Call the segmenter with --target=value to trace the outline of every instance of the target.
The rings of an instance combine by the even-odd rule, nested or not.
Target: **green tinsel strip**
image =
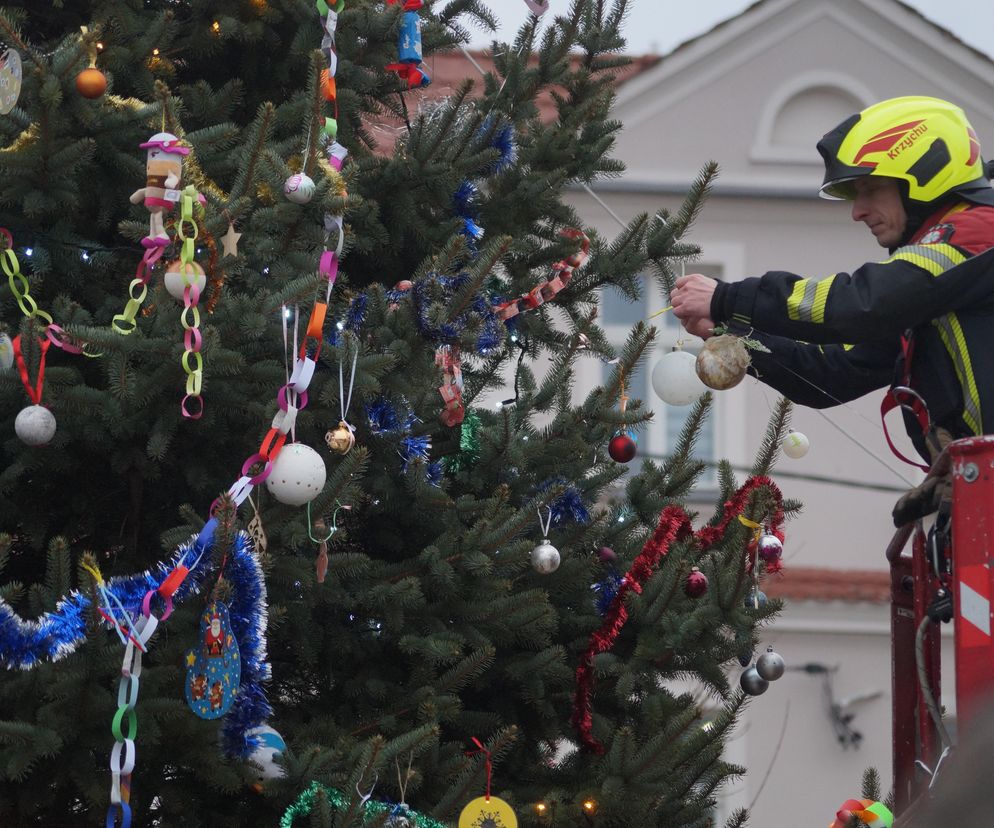
[[[471,408],[466,411],[461,427],[460,440],[460,451],[458,455],[443,458],[447,472],[457,472],[471,467],[479,458],[481,449],[480,432],[481,422],[479,416],[475,410]]]
[[[345,798],[341,792],[314,781],[286,811],[280,822],[280,828],[290,828],[296,818],[309,815],[313,808],[315,799],[319,792],[323,791],[330,804],[337,810],[345,807],[346,803]],[[368,801],[364,807],[363,823],[371,818],[375,819],[390,812],[395,806],[385,802]],[[447,828],[444,824],[410,809],[404,815],[418,828]]]

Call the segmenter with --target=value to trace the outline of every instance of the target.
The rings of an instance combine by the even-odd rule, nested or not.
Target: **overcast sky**
[[[626,31],[630,53],[639,54],[652,52],[665,54],[684,41],[705,32],[717,23],[741,12],[751,4],[750,0],[632,0]],[[907,4],[950,31],[967,44],[994,57],[994,4],[989,0],[904,0]],[[529,12],[523,0],[500,0],[489,5],[501,19],[500,39],[509,40]],[[550,10],[545,16],[566,13],[570,0],[550,0]],[[479,47],[489,45],[489,36],[480,36],[473,45]]]

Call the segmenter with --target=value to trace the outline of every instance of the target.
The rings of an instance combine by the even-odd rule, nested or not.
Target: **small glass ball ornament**
[[[559,567],[561,559],[559,551],[550,543],[548,538],[544,538],[541,543],[532,550],[531,555],[531,563],[534,569],[539,573],[545,575],[555,572]]]
[[[757,660],[756,665],[756,669],[759,675],[767,681],[774,681],[782,677],[785,671],[785,663],[783,658],[779,654],[775,652],[772,646],[769,646],[766,651]]]
[[[746,373],[751,361],[747,350],[740,337],[727,334],[707,339],[696,359],[695,368],[699,378],[707,387],[717,390],[727,390],[740,383]]]
[[[708,584],[708,580],[704,573],[696,566],[691,569],[685,582],[684,591],[687,596],[695,599],[701,597],[707,592]]]
[[[683,406],[691,404],[708,390],[696,373],[696,359],[694,355],[680,349],[675,349],[663,355],[653,368],[651,382],[654,393],[665,403],[675,406]]]
[[[40,405],[32,405],[21,410],[15,419],[14,427],[16,435],[28,446],[41,446],[47,444],[54,437],[56,430],[56,421],[54,416],[48,408]]]
[[[609,547],[603,546],[597,550],[597,556],[600,562],[607,564],[614,563],[617,558],[615,551]]]
[[[304,173],[298,173],[289,177],[284,184],[284,193],[287,199],[293,203],[302,205],[310,202],[315,192],[316,186],[314,182],[309,176]]]
[[[355,443],[355,437],[353,431],[344,421],[340,421],[337,427],[328,432],[325,439],[327,444],[332,451],[343,456],[349,453]]]
[[[630,462],[636,455],[637,447],[635,442],[629,434],[625,431],[621,431],[613,437],[609,443],[608,450],[609,455],[615,462],[624,463]]]
[[[323,489],[326,479],[326,470],[324,462],[319,453],[309,446],[299,443],[294,443],[283,446],[272,465],[270,473],[265,482],[272,495],[280,502],[287,505],[300,506],[312,501]]]
[[[744,596],[743,603],[746,608],[753,609],[760,609],[765,607],[768,599],[764,592],[753,586]]]
[[[754,696],[762,695],[769,688],[769,682],[760,675],[754,665],[744,670],[740,677],[740,687],[747,695]]]
[[[82,97],[89,99],[95,99],[100,97],[105,91],[107,87],[107,81],[106,77],[100,70],[95,67],[89,67],[78,74],[75,79],[75,85],[78,92]]]
[[[163,281],[167,292],[178,301],[183,302],[185,286],[184,271],[184,265],[182,261],[176,260],[167,265]],[[206,276],[202,267],[195,262],[191,262],[187,267],[186,273],[190,283],[196,286],[201,295],[206,287]]]
[[[776,562],[782,558],[783,548],[782,542],[776,536],[771,533],[763,533],[758,540],[758,554],[761,560],[768,564]]]
[[[809,440],[803,433],[792,431],[785,436],[782,442],[782,448],[785,455],[790,458],[795,459],[799,459],[806,455],[809,449]]]

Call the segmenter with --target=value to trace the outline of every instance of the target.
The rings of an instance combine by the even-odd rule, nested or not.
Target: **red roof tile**
[[[469,97],[479,97],[483,88],[483,79],[474,62],[485,72],[493,71],[494,63],[490,50],[467,50],[468,56],[460,51],[433,54],[423,63],[433,82],[428,86],[406,93],[406,101],[412,120],[424,104],[443,100],[453,94],[467,77],[475,80],[475,86]],[[366,126],[375,137],[381,153],[389,153],[397,135],[406,129],[403,122],[385,112],[381,117],[367,121]],[[662,58],[653,55],[631,57],[631,63],[627,66],[612,70],[616,77],[616,87],[656,65]],[[557,112],[554,101],[548,91],[544,91],[536,101],[542,121],[548,123],[554,120]],[[538,64],[538,55],[532,55],[529,64]]]
[[[781,575],[775,575],[764,582],[762,589],[770,598],[781,598],[790,600],[867,602],[872,603],[888,603],[890,599],[890,575],[889,571],[844,570],[787,566]]]

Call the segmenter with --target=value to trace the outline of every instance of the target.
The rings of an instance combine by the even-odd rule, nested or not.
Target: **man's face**
[[[903,236],[907,220],[907,215],[902,202],[897,180],[890,178],[869,175],[853,181],[855,193],[852,205],[852,217],[854,221],[865,223],[881,246],[887,248],[895,247]]]

